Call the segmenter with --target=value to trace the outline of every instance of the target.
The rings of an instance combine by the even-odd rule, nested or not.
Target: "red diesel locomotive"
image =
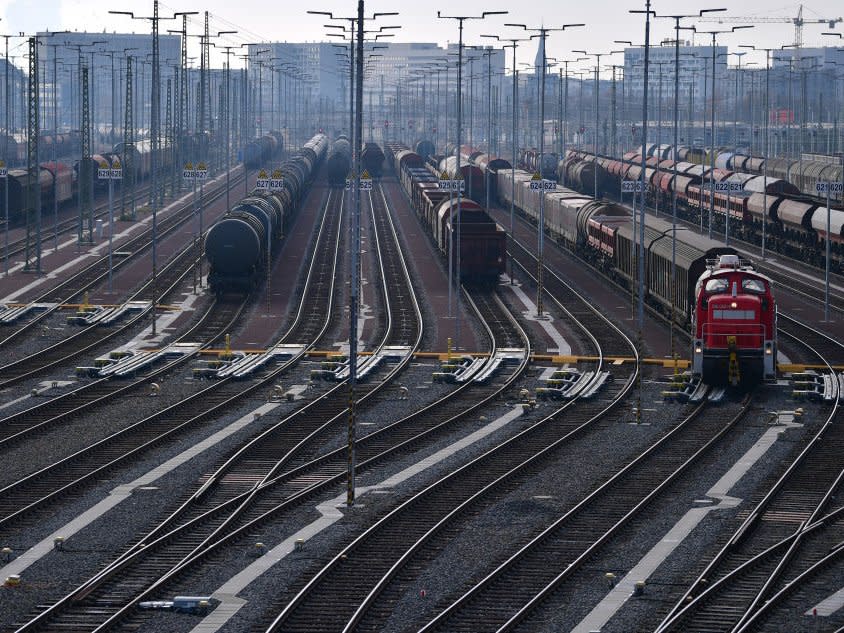
[[[776,377],[776,305],[771,288],[771,281],[734,255],[720,255],[719,259],[707,268],[696,283],[692,330],[694,337],[692,355],[692,372],[701,376],[705,383],[715,385],[750,385]]]

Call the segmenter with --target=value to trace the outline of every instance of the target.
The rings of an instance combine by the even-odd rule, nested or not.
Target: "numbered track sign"
[[[744,187],[743,183],[737,182],[715,182],[714,185],[714,190],[717,192],[721,192],[730,193],[743,191]]]
[[[831,194],[840,194],[844,189],[844,185],[840,182],[816,182],[816,189],[817,193],[822,194],[830,193]]]
[[[447,180],[439,180],[439,188],[445,191],[456,192],[465,192],[465,182],[462,180],[453,180],[449,179]]]
[[[0,178],[6,178],[8,175],[8,169],[6,165],[5,161],[0,160]]]
[[[639,180],[623,180],[621,184],[622,192],[629,193],[634,193],[632,192],[641,193],[644,189],[644,184]]]
[[[283,189],[284,184],[283,182],[282,173],[280,169],[275,169],[272,174],[272,176],[269,180],[268,186],[269,190],[274,191]]]

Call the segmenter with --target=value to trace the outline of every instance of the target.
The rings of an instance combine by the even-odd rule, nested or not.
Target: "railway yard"
[[[148,221],[117,228],[115,250],[126,252],[109,285],[102,243],[89,248],[70,237],[42,260],[55,273],[36,277],[16,266],[0,282],[8,312],[18,305],[44,304],[3,327],[0,535],[3,548],[2,630],[313,630],[436,631],[484,630],[581,631],[695,630],[704,622],[731,622],[739,611],[774,628],[836,592],[841,576],[835,545],[839,542],[837,397],[796,398],[798,365],[841,367],[839,278],[835,277],[834,321],[820,322],[816,298],[778,283],[781,370],[778,379],[750,390],[712,389],[701,398],[678,397],[669,328],[654,310],[639,341],[634,338],[630,296],[617,284],[594,284],[595,270],[553,239],[544,250],[544,318],[536,318],[536,231],[528,213],[518,213],[498,285],[464,285],[459,326],[449,317],[447,265],[390,166],[361,200],[360,377],[355,392],[356,498],[347,506],[348,385],[339,356],[348,351],[349,192],[329,185],[320,161],[271,261],[270,280],[240,295],[208,292],[209,263],[198,259],[190,199],[169,200],[158,215],[156,284],[152,287]],[[207,182],[203,199],[206,227],[224,217],[224,177]],[[103,324],[84,320],[105,305],[133,306]],[[170,607],[175,595],[207,600],[180,613]],[[503,203],[488,210],[500,226],[507,226],[509,211]],[[773,270],[801,266],[776,255],[765,262]],[[271,352],[271,357],[238,376],[233,368]],[[676,356],[688,359],[688,337],[677,331]],[[237,168],[229,175],[240,192],[242,172]],[[775,602],[753,605],[757,595],[777,597]],[[152,293],[159,305],[152,332]]]
[[[779,84],[773,106],[739,90],[741,63],[734,72],[723,60],[719,109],[734,108],[735,123],[718,129],[705,97],[697,110],[674,95],[674,142],[663,143],[662,77],[657,115],[648,109],[650,22],[645,30],[644,88],[636,93],[636,73],[614,65],[609,79],[579,77],[579,126],[569,111],[569,61],[556,60],[560,78],[546,91],[545,35],[584,24],[530,30],[539,45],[533,76],[515,72],[517,43],[480,50],[485,72],[467,98],[463,22],[506,13],[484,10],[478,16],[436,16],[459,21],[459,42],[422,81],[402,70],[385,91],[384,79],[406,54],[400,44],[378,63],[365,46],[363,0],[349,22],[342,100],[319,93],[319,80],[281,65],[279,52],[313,62],[323,44],[242,43],[225,48],[226,67],[211,68],[209,40],[234,25],[205,11],[198,65],[189,69],[186,42],[197,11],[141,18],[152,22],[151,61],[125,47],[116,84],[111,53],[111,125],[106,125],[104,84],[94,82],[94,53],[83,48],[108,41],[43,44],[70,31],[6,37],[5,107],[0,146],[0,206],[4,209],[0,270],[0,633],[654,633],[844,632],[844,132],[837,121],[844,100],[833,82],[828,110],[808,111],[816,87],[803,68],[801,106]],[[70,47],[79,77],[71,76],[76,103],[57,105],[58,48]],[[655,15],[648,0],[642,19],[674,18],[659,72],[673,60],[679,96],[680,20],[705,17]],[[9,87],[9,38],[25,38],[30,77]],[[52,74],[39,93],[38,46],[52,49]],[[163,82],[158,39],[178,57]],[[181,19],[182,29],[159,36],[158,19]],[[248,45],[233,79],[231,53]],[[616,69],[630,73],[628,85],[616,92]],[[712,89],[715,92],[716,34],[712,32]],[[807,20],[834,29],[841,18]],[[803,6],[793,23],[802,42]]]

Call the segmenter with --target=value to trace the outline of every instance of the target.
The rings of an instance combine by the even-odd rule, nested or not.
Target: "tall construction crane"
[[[841,17],[804,20],[803,15],[803,5],[800,4],[797,16],[793,18],[772,16],[748,16],[744,17],[724,16],[722,17],[710,16],[699,17],[699,21],[705,22],[730,23],[794,23],[795,33],[793,45],[798,51],[802,48],[803,42],[803,27],[805,23],[814,24],[827,24],[830,29],[834,29],[836,24],[843,21]]]

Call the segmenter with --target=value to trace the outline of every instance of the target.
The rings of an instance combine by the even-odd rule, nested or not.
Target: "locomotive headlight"
[[[696,344],[695,347],[695,353],[702,353],[702,347],[700,344]]]
[[[773,346],[769,343],[766,343],[765,348],[765,354],[768,355],[772,355],[773,350]]]
[[[732,302],[730,307],[734,309],[738,307],[738,304],[736,302]]]

